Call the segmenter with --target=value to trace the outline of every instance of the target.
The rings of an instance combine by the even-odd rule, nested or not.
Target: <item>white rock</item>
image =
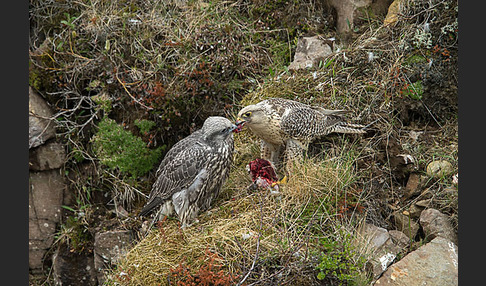
[[[434,161],[428,164],[426,171],[429,176],[438,178],[449,175],[453,173],[454,169],[451,163],[445,160],[440,160],[438,161]]]

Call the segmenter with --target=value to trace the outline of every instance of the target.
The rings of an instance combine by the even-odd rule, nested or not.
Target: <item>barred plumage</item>
[[[365,133],[363,125],[346,123],[342,115],[348,111],[341,110],[330,110],[315,106],[312,106],[291,100],[279,98],[271,98],[260,102],[256,104],[244,107],[238,114],[238,125],[244,123],[255,135],[261,139],[261,154],[262,158],[269,160],[276,166],[279,162],[280,153],[284,150],[288,163],[298,158],[302,155],[302,151],[307,149],[309,143],[317,138],[333,132],[340,133]]]
[[[229,175],[234,147],[232,133],[236,127],[231,121],[223,117],[210,117],[205,120],[203,127],[175,144],[166,154],[157,171],[157,179],[153,185],[148,201],[140,213],[140,216],[145,216],[161,206],[160,215],[165,216],[173,215],[174,210],[182,223],[183,228],[189,226],[196,218],[199,212],[209,209],[213,200],[218,196],[224,182]]]

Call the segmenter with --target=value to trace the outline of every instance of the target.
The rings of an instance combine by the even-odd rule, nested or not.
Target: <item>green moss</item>
[[[36,66],[32,63],[32,60],[29,60],[29,86],[33,87],[35,90],[42,91],[51,91],[52,89],[53,76],[52,73],[51,73],[44,71]],[[46,61],[46,57],[42,59],[42,60]]]
[[[125,130],[122,126],[117,124],[114,120],[104,117],[98,126],[99,130],[92,140],[94,151],[96,155],[104,165],[110,168],[119,170],[123,173],[131,174],[133,177],[142,176],[148,173],[159,160],[162,154],[162,147],[155,149],[149,149],[144,141],[140,138],[135,136],[130,132]]]
[[[422,55],[412,54],[404,60],[404,64],[409,65],[415,64],[418,63],[425,63],[427,62],[427,58],[426,57]]]

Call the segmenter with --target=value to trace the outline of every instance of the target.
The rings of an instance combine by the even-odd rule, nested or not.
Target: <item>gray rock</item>
[[[29,149],[44,144],[44,142],[51,138],[55,137],[55,130],[54,123],[48,118],[51,118],[53,114],[52,110],[50,108],[41,96],[30,87],[29,88]]]
[[[60,173],[59,168],[54,170],[41,172],[30,172],[29,175],[29,219],[45,219],[56,222],[60,220],[60,214],[63,197],[63,193],[65,186],[64,178]]]
[[[132,231],[126,230],[117,230],[113,231],[101,232],[95,234],[94,251],[94,265],[98,273],[97,276],[99,283],[102,284],[105,279],[104,274],[104,270],[115,264],[127,253],[131,246],[134,239]]]
[[[432,177],[438,178],[452,174],[454,171],[454,169],[451,163],[447,161],[443,160],[438,160],[440,161],[434,161],[428,164],[426,169],[427,175],[431,176]]]
[[[29,263],[29,270],[33,273],[40,271],[42,268],[44,256],[53,243],[56,227],[60,220],[61,205],[63,198],[63,191],[65,187],[64,180],[60,174],[60,170],[55,170],[40,172],[30,172],[29,175]]]
[[[424,231],[427,240],[431,240],[437,237],[443,237],[457,244],[458,240],[457,235],[454,230],[451,223],[450,218],[446,215],[435,209],[427,209],[422,212],[419,221]]]
[[[65,247],[60,247],[55,252],[52,259],[52,269],[55,285],[62,286],[87,285],[85,286],[103,285],[97,282],[96,273],[93,260],[93,256],[76,253],[72,253]]]
[[[405,198],[409,198],[420,193],[421,189],[419,187],[421,183],[421,178],[419,174],[415,173],[411,173],[408,179],[405,189]]]
[[[374,279],[377,279],[387,268],[394,260],[398,254],[406,247],[409,245],[407,236],[399,231],[395,231],[392,233],[388,232],[386,229],[369,224],[365,224],[360,230],[360,247],[367,250],[367,252],[371,253],[371,257],[367,264],[367,268],[373,275]]]
[[[36,240],[41,241],[45,246],[45,248],[48,248],[52,242],[53,238],[53,233],[55,232],[57,223],[51,220],[43,219],[29,219],[29,241]]]
[[[401,249],[399,250],[402,250],[409,247],[411,242],[410,238],[405,234],[403,232],[396,230],[390,230],[388,232],[393,243]]]
[[[362,10],[370,10],[375,15],[383,14],[384,16],[387,12],[391,1],[387,0],[328,0],[329,4],[336,9],[337,15],[337,23],[336,28],[339,33],[348,32],[354,28],[355,22],[357,20],[362,16]]]
[[[400,231],[404,233],[407,237],[411,239],[415,238],[416,235],[420,226],[419,224],[410,217],[401,213],[397,211],[393,213],[394,223],[395,227]]]
[[[66,158],[65,148],[62,144],[55,142],[51,142],[29,150],[29,170],[40,171],[56,169],[62,167],[65,162]]]
[[[377,280],[374,285],[392,285],[415,286],[428,285],[433,286],[454,285],[458,285],[458,247],[452,242],[442,237],[438,237],[407,255],[399,261],[390,266],[383,274],[382,277]]]
[[[308,68],[312,67],[316,64],[318,60],[326,57],[333,53],[331,46],[332,42],[328,40],[324,40],[319,38],[319,36],[315,36],[313,37],[304,37],[299,39],[297,45],[295,53],[293,62],[288,66],[289,70],[295,70]]]
[[[45,240],[33,240],[29,239],[29,273],[35,274],[39,274],[43,272],[44,259],[48,249],[51,245],[53,241],[53,235],[50,237],[46,237]]]

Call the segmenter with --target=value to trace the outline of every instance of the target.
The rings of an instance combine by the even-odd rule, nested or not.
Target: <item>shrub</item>
[[[141,135],[142,134],[145,134],[149,132],[156,124],[154,121],[152,121],[144,119],[140,120],[141,119],[136,119],[134,123],[140,130]]]
[[[135,177],[144,175],[153,168],[154,164],[158,162],[161,156],[162,151],[162,147],[155,149],[149,149],[146,144],[141,138],[134,136],[131,132],[127,131],[113,120],[106,117],[98,124],[99,129],[92,141],[95,154],[100,159],[101,163],[113,169],[117,168],[123,173],[127,173]]]
[[[353,281],[355,279],[360,275],[360,270],[365,264],[364,258],[360,258],[356,259],[357,255],[352,246],[347,239],[342,240],[326,237],[321,241],[325,251],[320,259],[320,263],[316,266],[319,271],[317,278],[320,280],[337,280],[340,285],[346,284]]]
[[[170,285],[176,285],[181,286],[190,285],[213,286],[217,286],[234,285],[236,281],[234,280],[238,277],[235,277],[230,274],[225,273],[221,265],[218,265],[216,259],[220,259],[217,254],[213,253],[207,249],[205,255],[207,259],[208,259],[205,264],[201,266],[197,272],[193,274],[191,273],[190,269],[181,262],[177,268],[172,269],[169,277]]]

